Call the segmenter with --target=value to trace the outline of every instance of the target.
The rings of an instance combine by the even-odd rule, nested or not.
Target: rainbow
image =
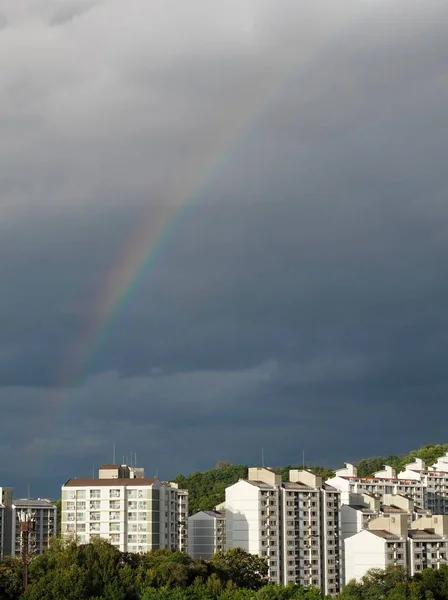
[[[175,175],[175,180],[168,182],[161,201],[167,207],[164,216],[155,223],[150,208],[105,282],[101,282],[101,287],[83,327],[74,341],[58,373],[57,384],[52,392],[44,425],[39,434],[44,452],[61,408],[71,390],[83,382],[88,365],[104,345],[114,325],[131,298],[135,296],[142,281],[149,275],[170,238],[171,233],[184,215],[191,201],[210,181],[217,172],[225,167],[227,161],[257,124],[292,77],[299,77],[305,86],[307,77],[312,77],[318,68],[321,59],[323,63],[335,44],[345,41],[344,35],[356,26],[360,18],[367,17],[365,7],[359,2],[349,18],[337,23],[329,30],[319,47],[294,59],[271,72],[257,92],[257,98],[252,97],[238,106],[232,106],[230,114],[212,140],[208,139],[196,157],[188,158],[184,169]]]

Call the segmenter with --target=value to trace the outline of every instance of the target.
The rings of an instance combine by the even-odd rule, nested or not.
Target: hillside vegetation
[[[211,510],[225,500],[225,489],[239,480],[247,478],[248,470],[248,465],[233,465],[226,461],[220,461],[215,468],[207,471],[193,473],[187,476],[180,474],[174,480],[181,487],[189,490],[189,499],[190,515],[200,510]],[[412,451],[405,455],[394,455],[366,458],[358,462],[358,475],[363,476],[369,476],[381,469],[386,464],[395,468],[398,472],[404,469],[405,465],[418,457],[423,459],[429,465],[435,463],[437,459],[448,451],[448,444],[440,444],[438,445],[427,445]],[[318,466],[306,466],[306,468],[319,475],[325,480],[333,476],[335,472],[330,469]],[[287,480],[289,469],[302,469],[304,465],[287,465],[276,469],[282,476],[283,480]]]

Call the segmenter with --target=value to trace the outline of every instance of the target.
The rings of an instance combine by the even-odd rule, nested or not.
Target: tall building
[[[87,543],[96,538],[104,538],[122,551],[133,552],[143,552],[163,548],[187,551],[187,539],[188,491],[178,489],[177,484],[161,481],[157,478],[146,478],[142,469],[129,468],[125,465],[105,465],[99,469],[99,479],[70,479],[62,487],[62,515],[61,524],[63,537],[76,536],[81,543]]]
[[[0,557],[12,554],[11,553],[12,547],[11,533],[12,519],[13,488],[8,487],[0,487]]]
[[[19,521],[21,512],[31,513],[35,519],[35,528],[30,537],[30,554],[41,554],[49,545],[51,538],[55,535],[57,518],[57,507],[51,501],[44,499],[16,499],[12,505],[12,527],[11,531],[12,547],[12,554],[20,555],[21,551],[21,547]]]
[[[188,542],[189,540],[188,554],[193,558],[201,558],[205,560],[210,559],[218,550],[225,550],[225,530],[226,526],[225,521],[225,511],[216,511],[200,511],[188,519]]]
[[[281,476],[269,468],[250,468],[247,480],[241,480],[226,489],[226,547],[241,547],[268,560],[269,577],[272,582],[287,584],[293,582],[320,588],[324,594],[336,595],[340,590],[342,570],[340,533],[340,492],[331,486],[322,482],[321,478],[307,471],[290,470],[288,482],[281,482]]]

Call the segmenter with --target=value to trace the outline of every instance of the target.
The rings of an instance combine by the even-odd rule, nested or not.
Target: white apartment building
[[[11,530],[12,548],[12,553],[19,556],[21,552],[21,545],[19,523],[20,512],[31,513],[35,519],[35,529],[30,536],[30,554],[41,554],[49,545],[50,540],[56,534],[57,507],[51,501],[44,499],[16,499],[12,505],[12,526]]]
[[[226,544],[226,532],[225,511],[200,511],[188,519],[188,554],[193,558],[208,560],[219,550],[225,550]]]
[[[344,469],[335,470],[335,476],[326,481],[341,492],[341,503],[346,505],[350,504],[350,496],[353,494],[361,494],[365,493],[373,495],[381,499],[386,495],[399,495],[411,498],[414,502],[415,506],[423,508],[428,508],[428,496],[426,483],[418,477],[410,478],[397,476],[395,470],[389,466],[385,466],[384,470],[374,473],[373,477],[358,477],[356,466],[347,462]]]
[[[439,568],[443,564],[447,564],[448,542],[448,517],[440,515],[429,517],[421,517],[410,524],[407,514],[391,515],[374,518],[369,523],[368,528],[345,540],[345,578],[347,582],[353,579],[360,580],[371,568],[384,569],[392,565],[406,567],[412,576],[426,568]]]
[[[122,551],[133,552],[145,552],[161,548],[186,551],[188,531],[187,526],[188,504],[188,491],[179,490],[177,484],[161,481],[157,478],[145,478],[143,470],[132,469],[124,465],[105,465],[99,469],[99,479],[70,479],[62,487],[62,514],[61,525],[63,537],[76,536],[81,543],[89,543],[92,539],[100,537],[107,540]]]
[[[404,471],[398,474],[397,478],[420,482],[426,487],[427,503],[425,506],[435,514],[448,514],[448,452],[444,456],[440,457],[434,465],[427,467],[424,461],[418,458],[412,463],[407,464]]]
[[[247,480],[242,480],[226,489],[226,548],[241,547],[254,554],[267,558],[269,567],[269,578],[273,582],[286,584],[292,582],[319,588],[325,594],[335,595],[340,591],[341,575],[340,511],[340,494],[338,490],[322,482],[321,478],[307,471],[290,470],[289,482],[281,482],[281,476],[268,468],[250,468]]]

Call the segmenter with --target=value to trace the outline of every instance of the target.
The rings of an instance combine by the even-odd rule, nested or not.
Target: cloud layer
[[[334,466],[363,455],[404,451],[424,443],[445,441],[447,302],[448,209],[445,159],[448,134],[448,51],[446,42],[447,2],[432,0],[420,3],[368,1],[234,0],[219,4],[198,0],[172,5],[163,0],[79,1],[23,0],[20,4],[0,0],[0,278],[0,328],[1,484],[13,483],[22,494],[29,480],[38,494],[53,493],[68,476],[88,475],[97,463],[110,460],[114,442],[119,456],[136,452],[140,464],[165,476],[213,466],[218,459],[257,463],[263,446],[270,464],[298,462],[304,448],[310,461]]]

